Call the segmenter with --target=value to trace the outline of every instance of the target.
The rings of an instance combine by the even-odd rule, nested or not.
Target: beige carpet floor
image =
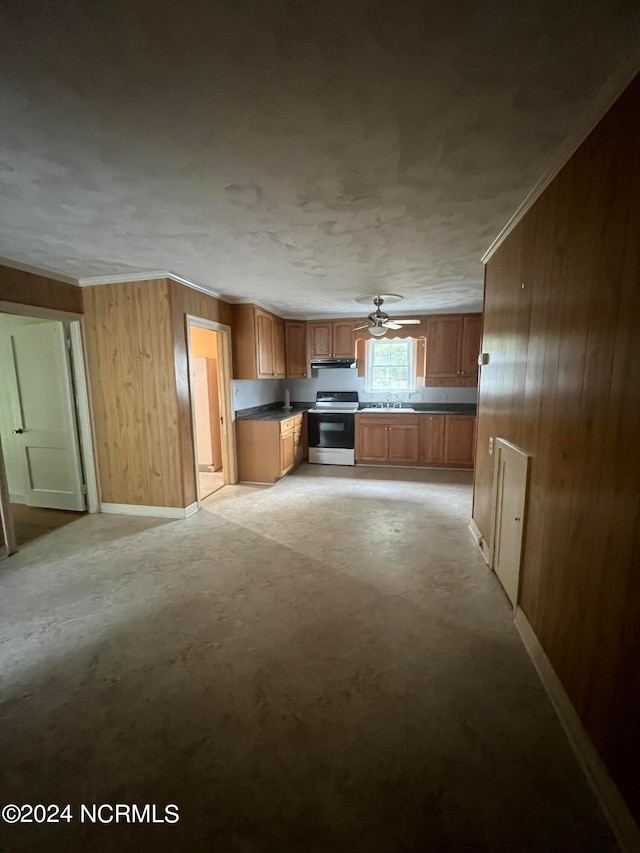
[[[201,471],[199,474],[200,490],[202,498],[203,499],[220,489],[224,486],[224,476],[222,471],[214,472],[205,472]]]
[[[215,851],[222,853],[409,853],[427,851],[610,851],[615,844],[515,631],[508,601],[480,556],[467,529],[472,495],[469,473],[303,467],[272,488],[228,487],[215,494],[200,512],[184,522],[92,515],[36,541],[0,566],[1,803],[71,803],[72,823],[0,825],[0,848],[5,851]],[[80,823],[82,803],[157,804],[159,816],[168,802],[179,806],[178,824]]]

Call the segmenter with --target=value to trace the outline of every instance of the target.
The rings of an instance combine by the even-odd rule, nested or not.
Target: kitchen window
[[[367,353],[365,375],[365,391],[372,393],[410,393],[415,391],[415,340],[410,338],[394,340],[373,340],[367,342]]]

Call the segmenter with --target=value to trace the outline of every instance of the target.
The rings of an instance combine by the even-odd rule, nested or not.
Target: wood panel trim
[[[564,729],[570,744],[624,853],[636,853],[640,848],[640,829],[634,820],[614,782],[607,770],[561,682],[554,670],[527,618],[518,605],[515,609],[514,622],[526,650],[538,674],[551,703]]]

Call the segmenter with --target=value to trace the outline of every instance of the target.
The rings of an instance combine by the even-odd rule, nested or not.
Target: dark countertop
[[[259,421],[282,421],[296,414],[308,411],[316,404],[312,402],[305,403],[293,402],[291,410],[284,411],[282,402],[239,410],[235,414],[236,419]],[[417,403],[411,405],[416,414],[441,414],[476,415],[476,404],[432,403]],[[360,403],[360,408],[369,407],[371,403]],[[375,414],[373,411],[366,414]]]
[[[261,406],[238,410],[235,414],[235,419],[258,421],[283,421],[295,415],[306,411],[316,404],[312,403],[292,403],[292,409],[284,411],[282,402],[278,402]]]

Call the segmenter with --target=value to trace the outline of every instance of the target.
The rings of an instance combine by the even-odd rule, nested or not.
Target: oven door
[[[335,448],[354,449],[355,427],[355,415],[348,413],[308,413],[308,442],[310,448]]]

